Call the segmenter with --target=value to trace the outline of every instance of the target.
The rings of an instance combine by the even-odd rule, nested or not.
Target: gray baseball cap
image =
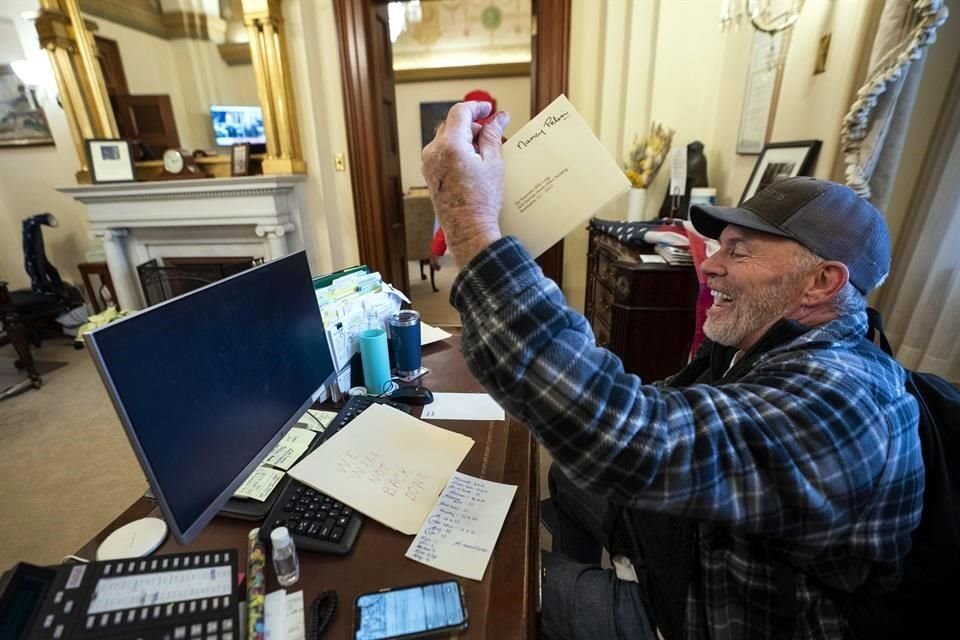
[[[708,238],[718,238],[726,225],[730,224],[793,239],[824,259],[841,262],[848,267],[850,282],[865,295],[884,281],[890,270],[891,242],[883,215],[870,203],[847,186],[810,177],[794,177],[773,183],[737,207],[691,205],[690,219],[695,229]]]

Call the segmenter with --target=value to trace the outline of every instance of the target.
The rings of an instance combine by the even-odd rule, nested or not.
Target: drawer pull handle
[[[601,312],[606,314],[610,312],[612,306],[610,300],[602,300],[599,306]]]

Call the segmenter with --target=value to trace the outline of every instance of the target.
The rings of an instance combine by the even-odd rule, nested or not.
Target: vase
[[[644,219],[646,204],[647,189],[643,188],[631,188],[628,195],[627,213],[626,220],[631,222],[636,221],[640,221]]]

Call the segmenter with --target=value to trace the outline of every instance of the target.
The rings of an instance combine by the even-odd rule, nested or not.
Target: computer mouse
[[[390,400],[404,404],[411,405],[426,405],[432,403],[434,398],[432,392],[425,387],[419,386],[400,386],[388,396]]]

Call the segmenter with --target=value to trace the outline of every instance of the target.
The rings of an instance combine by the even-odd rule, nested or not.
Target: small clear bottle
[[[299,562],[294,543],[286,527],[276,527],[271,533],[272,555],[275,573],[281,586],[288,587],[296,583],[299,578]]]

